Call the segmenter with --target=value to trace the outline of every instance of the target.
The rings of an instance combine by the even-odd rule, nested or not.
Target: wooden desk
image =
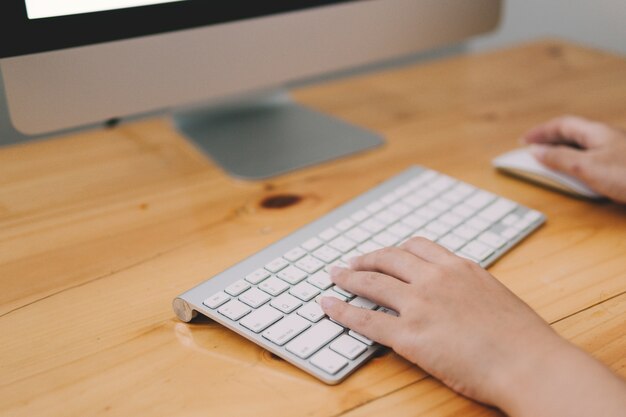
[[[626,377],[626,209],[612,204],[591,204],[537,188],[496,173],[490,166],[491,157],[517,146],[517,137],[531,126],[562,113],[574,113],[626,126],[626,59],[555,40],[546,40],[482,55],[459,57],[330,83],[295,92],[299,101],[383,134],[387,141],[384,148],[261,182],[241,182],[226,176],[175,132],[168,119],[149,120],[0,150],[0,416],[254,416],[491,415],[498,413],[459,396],[391,352],[374,359],[339,386],[328,386],[211,321],[183,324],[176,319],[170,306],[173,297],[413,164],[428,166],[547,213],[548,223],[489,269],[563,334]],[[279,209],[263,208],[262,201],[276,195],[300,196],[299,203]]]

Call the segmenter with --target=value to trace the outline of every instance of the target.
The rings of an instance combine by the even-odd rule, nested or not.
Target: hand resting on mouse
[[[538,161],[548,167],[572,176],[582,181],[595,191],[617,202],[626,203],[626,131],[598,122],[575,116],[563,116],[548,121],[531,129],[522,136],[520,140],[525,144],[531,145],[531,152]]]

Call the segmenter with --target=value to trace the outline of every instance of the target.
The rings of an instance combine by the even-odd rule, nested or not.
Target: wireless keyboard
[[[351,257],[389,246],[397,245],[414,236],[425,237],[486,268],[545,221],[543,214],[512,201],[429,169],[415,166],[375,187],[286,237],[180,295],[173,302],[174,311],[181,320],[189,321],[198,313],[203,314],[329,384],[339,383],[372,356],[381,346],[325,316],[318,304],[320,296],[330,295],[362,308],[377,309],[389,314],[397,313],[333,285],[327,273],[332,265],[343,265]]]

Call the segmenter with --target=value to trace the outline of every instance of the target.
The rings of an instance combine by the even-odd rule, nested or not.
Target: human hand
[[[476,400],[496,406],[512,416],[575,416],[592,415],[619,416],[626,405],[626,389],[623,381],[604,366],[560,337],[527,305],[490,274],[476,264],[453,254],[446,249],[423,238],[413,238],[397,248],[387,248],[351,259],[351,269],[333,268],[331,278],[338,286],[398,312],[399,316],[358,308],[331,297],[321,298],[323,311],[333,319],[373,340],[390,347],[400,355],[411,361],[459,393]]]
[[[604,124],[573,116],[564,116],[553,119],[530,130],[522,136],[521,142],[531,145],[531,152],[538,161],[549,167],[573,176],[583,181],[595,191],[617,202],[626,203],[626,131],[617,129]]]
[[[548,325],[529,307],[486,271],[475,263],[456,256],[444,248],[423,238],[413,238],[398,248],[387,248],[352,259],[351,269],[337,268],[331,272],[331,278],[338,286],[399,312],[399,318],[381,312],[359,309],[334,299],[324,299],[321,306],[330,317],[369,338],[392,348],[400,355],[415,363],[459,393],[486,403],[499,405],[500,388],[511,384],[508,373],[517,367],[524,368],[524,362],[529,358],[560,345],[561,341]]]

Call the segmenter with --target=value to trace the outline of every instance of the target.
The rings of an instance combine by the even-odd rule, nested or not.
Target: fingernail
[[[340,301],[337,298],[333,297],[321,297],[320,300],[320,304],[323,310],[328,310],[332,309],[335,304]]]
[[[534,156],[538,159],[543,159],[547,150],[547,147],[542,145],[531,145],[529,149],[532,155]]]

